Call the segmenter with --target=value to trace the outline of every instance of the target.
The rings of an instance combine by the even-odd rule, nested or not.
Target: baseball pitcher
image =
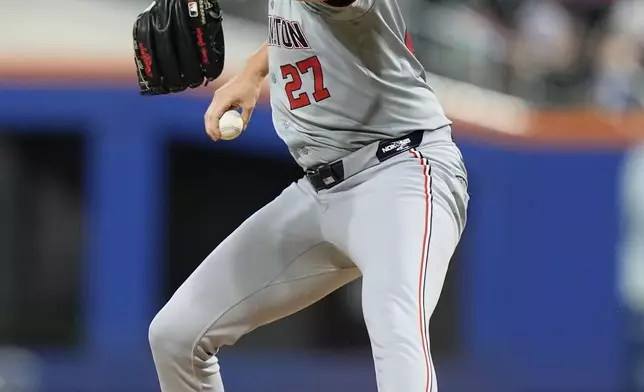
[[[279,196],[249,218],[204,260],[153,320],[148,333],[162,392],[224,392],[217,354],[219,347],[234,344],[239,338],[257,328],[301,310],[358,277],[363,277],[363,310],[372,348],[379,392],[437,392],[438,387],[430,350],[429,323],[440,294],[450,259],[464,230],[468,200],[466,171],[460,151],[452,139],[450,125],[417,60],[396,0],[331,0],[321,1],[269,0],[267,42],[249,58],[244,69],[217,91],[205,117],[205,130],[214,141],[220,139],[219,119],[231,108],[240,110],[247,125],[266,77],[269,81],[274,127],[304,171],[303,178],[286,188]],[[151,7],[136,21],[135,42],[141,90],[147,93],[165,93],[183,90],[219,76],[223,52],[219,7],[211,0],[163,0]],[[173,34],[167,34],[167,24],[180,24]],[[171,38],[180,31],[185,40]]]

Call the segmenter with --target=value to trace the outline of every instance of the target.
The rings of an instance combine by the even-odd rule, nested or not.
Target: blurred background
[[[432,347],[442,392],[644,392],[644,38],[644,0],[398,0],[413,34],[415,50],[450,117],[470,173],[470,218],[432,322]],[[150,392],[159,390],[147,342],[147,325],[157,311],[204,257],[240,223],[302,174],[274,133],[265,99],[255,113],[247,133],[235,141],[212,144],[203,131],[202,117],[211,97],[212,87],[171,97],[142,98],[138,95],[131,49],[131,27],[135,16],[148,5],[148,0],[32,0],[25,2],[0,1],[0,392]],[[359,281],[298,314],[253,333],[219,355],[229,392],[276,391],[345,392],[376,391],[368,340],[361,318]],[[265,40],[267,3],[263,0],[222,0],[228,51],[224,79],[239,70],[248,55]]]

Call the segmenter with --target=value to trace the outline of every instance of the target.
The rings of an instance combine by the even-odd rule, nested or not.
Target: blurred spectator
[[[596,75],[594,89],[594,102],[601,106],[615,111],[644,106],[644,3],[640,0],[623,0],[615,3],[608,20],[607,33],[602,42],[596,60],[595,69]]]
[[[612,11],[609,22],[612,30],[622,34],[632,41],[636,44],[640,45],[640,50],[644,43],[644,3],[640,0],[622,0],[614,2]]]
[[[420,59],[425,65],[428,71],[490,89],[517,95],[536,104],[551,106],[566,106],[584,104],[595,98],[588,91],[593,82],[593,66],[605,60],[607,49],[598,43],[604,42],[604,26],[610,3],[604,2],[585,2],[554,0],[529,0],[517,1],[495,0],[432,0],[411,14],[411,24],[417,40],[416,50]],[[601,95],[609,97],[603,100],[614,101],[606,91],[620,91],[621,79],[615,78],[612,72],[603,72],[594,84],[601,86]],[[637,37],[637,23],[633,22],[627,30]],[[614,61],[628,61],[629,55]],[[630,17],[630,12],[622,12]]]
[[[495,90],[504,90],[505,67],[508,50],[508,41],[506,28],[501,22],[498,15],[488,9],[481,3],[468,5],[454,2],[445,4],[431,4],[420,14],[420,20],[414,22],[419,27],[416,32],[420,39],[416,49],[417,54],[428,70],[433,72]]]
[[[556,1],[550,0],[530,0],[522,3],[517,13],[516,22],[517,28],[514,49],[511,60],[513,71],[513,82],[512,89],[516,94],[525,98],[542,104],[562,99],[571,99],[567,92],[572,91],[559,83],[566,79],[574,78],[576,64],[581,49],[578,37],[580,29],[578,23],[563,5]]]

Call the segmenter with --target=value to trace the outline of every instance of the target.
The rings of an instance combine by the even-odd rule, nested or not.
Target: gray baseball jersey
[[[244,222],[206,258],[157,315],[150,328],[150,342],[162,392],[225,392],[216,351],[259,327],[299,311],[362,275],[362,308],[372,347],[378,392],[438,392],[429,339],[429,322],[439,297],[449,262],[464,229],[468,202],[466,172],[459,149],[452,140],[448,121],[423,77],[423,70],[405,44],[405,26],[394,0],[358,0],[347,8],[332,8],[316,3],[303,3],[292,0],[271,0],[269,23],[271,98],[276,128],[301,166],[307,168],[341,158],[342,179],[329,188],[311,186],[316,181],[303,177]],[[324,184],[336,177],[323,175]]]
[[[350,6],[338,8],[315,1],[271,0],[269,6],[268,42],[269,46],[270,89],[274,126],[301,167],[309,167],[338,159],[375,140],[395,138],[420,129],[432,130],[451,124],[426,80],[424,69],[414,55],[402,15],[395,0],[357,0]]]

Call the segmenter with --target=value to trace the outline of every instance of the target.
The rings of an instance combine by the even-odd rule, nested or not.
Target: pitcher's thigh
[[[363,275],[362,300],[364,317],[372,344],[380,392],[414,391],[436,392],[436,382],[430,351],[429,322],[440,296],[450,260],[456,245],[451,214],[435,207],[426,233],[424,228],[419,229],[422,234],[414,233],[405,238],[399,236],[387,243],[384,239],[372,248],[368,259],[360,260]]]
[[[429,170],[417,173],[416,177],[405,169],[401,170],[402,177],[397,175],[395,168],[390,168],[391,173],[375,181],[383,181],[391,186],[366,195],[346,213],[352,217],[348,235],[348,253],[363,273],[363,312],[371,340],[380,392],[436,392],[437,388],[430,352],[429,321],[440,295],[449,263],[460,237],[460,226],[452,209],[453,200],[445,199],[452,197],[444,182],[430,176]],[[400,183],[396,184],[396,177],[400,178]]]

